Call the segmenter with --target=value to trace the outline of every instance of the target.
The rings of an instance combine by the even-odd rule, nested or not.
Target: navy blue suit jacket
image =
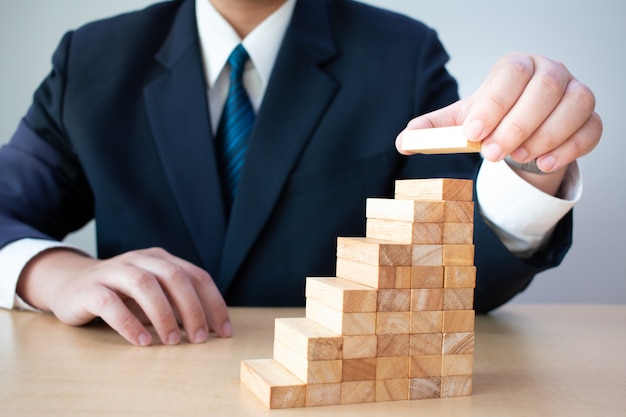
[[[53,58],[53,70],[36,92],[33,103],[8,146],[0,151],[0,246],[23,237],[62,238],[95,217],[99,257],[107,258],[134,249],[158,246],[209,270],[230,305],[303,305],[305,276],[334,276],[337,236],[365,236],[365,201],[367,197],[392,197],[394,178],[446,177],[473,178],[480,163],[478,155],[418,156],[406,158],[396,152],[393,139],[412,117],[444,106],[458,99],[456,83],[443,67],[448,58],[432,29],[410,19],[347,0],[298,0],[258,114],[230,221],[226,221],[207,104],[206,90],[192,0],[165,2],[141,11],[89,24],[64,36]],[[477,214],[475,226],[476,262],[478,269],[476,309],[485,312],[502,304],[524,288],[536,273],[558,264],[571,243],[571,213],[560,223],[548,248],[525,262],[510,254]]]

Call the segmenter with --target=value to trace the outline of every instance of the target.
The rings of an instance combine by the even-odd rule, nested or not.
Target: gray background
[[[542,54],[565,63],[575,76],[592,88],[596,95],[597,109],[604,121],[604,134],[599,146],[592,153],[580,159],[584,182],[583,198],[575,210],[575,244],[560,268],[539,275],[529,289],[516,298],[513,302],[626,303],[626,275],[621,263],[625,256],[623,240],[626,228],[622,213],[626,211],[624,161],[626,129],[622,118],[625,114],[623,100],[626,92],[623,77],[626,60],[625,51],[626,27],[623,23],[624,3],[618,0],[551,0],[527,0],[523,2],[484,0],[477,2],[462,0],[419,1],[415,0],[366,0],[366,2],[398,11],[419,19],[436,29],[452,58],[448,68],[459,80],[462,97],[471,94],[480,84],[495,61],[504,54],[516,51]],[[2,59],[0,82],[0,143],[7,142],[29,104],[33,91],[49,70],[50,56],[64,32],[90,20],[142,7],[154,1],[148,0],[21,0],[2,2],[0,6],[0,55]],[[94,253],[93,223],[67,239]]]

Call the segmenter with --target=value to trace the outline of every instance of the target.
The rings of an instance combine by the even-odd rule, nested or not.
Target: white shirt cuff
[[[85,253],[77,247],[56,241],[39,239],[24,238],[5,245],[0,251],[0,307],[7,309],[20,309],[34,311],[40,311],[27,303],[16,294],[16,288],[19,277],[22,271],[29,261],[42,252],[49,249],[63,247]]]
[[[562,217],[569,212],[582,195],[582,181],[578,164],[574,162],[568,166],[560,191],[561,198],[554,197],[539,190],[518,176],[504,161],[494,162],[483,160],[476,182],[477,196],[480,212],[507,248],[512,252],[521,257],[529,257],[549,238],[555,226]]]

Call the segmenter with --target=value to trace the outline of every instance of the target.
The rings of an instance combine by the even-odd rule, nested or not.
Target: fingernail
[[[171,345],[179,344],[181,339],[180,333],[176,331],[172,331],[168,336],[167,343]]]
[[[232,326],[230,322],[228,320],[224,325],[222,331],[222,337],[231,337],[232,335]]]
[[[498,144],[494,143],[489,143],[482,146],[481,152],[485,159],[495,162],[500,160],[502,156],[502,151]]]
[[[194,338],[193,343],[205,343],[208,338],[208,334],[206,330],[204,329],[199,329],[195,334]]]
[[[537,163],[538,164],[540,169],[545,172],[549,172],[553,170],[557,163],[557,161],[555,157],[551,156],[547,156],[538,160]]]
[[[140,346],[149,346],[151,343],[151,337],[147,333],[143,332],[138,335],[138,342]]]
[[[473,120],[464,124],[463,132],[468,140],[477,140],[481,139],[482,134],[484,126],[481,120]]]

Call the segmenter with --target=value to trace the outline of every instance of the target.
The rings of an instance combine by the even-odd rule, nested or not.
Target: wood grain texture
[[[299,379],[275,361],[271,359],[258,359],[256,360],[245,360],[241,362],[240,375],[241,382],[270,409],[275,409],[304,407],[306,404],[306,385]]]
[[[474,331],[475,325],[475,310],[445,310],[443,313],[443,327],[442,331],[447,333],[450,332],[469,332]]]
[[[325,278],[309,277],[306,279],[305,294],[307,299],[312,299],[328,306],[336,310],[347,313],[364,312],[375,312],[377,308],[377,291],[370,287],[348,280],[340,278]]]
[[[342,360],[309,360],[293,350],[291,347],[275,340],[274,342],[273,359],[298,378],[308,384],[313,384],[336,383],[341,382],[342,370]]]
[[[447,266],[444,270],[444,288],[475,288],[476,284],[476,266]]]
[[[410,348],[410,334],[379,334],[377,337],[377,357],[404,356],[409,356]]]
[[[411,247],[404,244],[400,244],[393,241],[387,241],[365,237],[338,237],[337,242],[337,257],[373,265],[386,266],[396,266],[411,265]]]
[[[434,245],[443,243],[443,223],[415,223],[395,220],[375,219],[367,219],[366,224],[366,234],[368,238],[391,241],[407,244],[430,244]]]
[[[295,353],[309,361],[342,359],[343,343],[343,338],[340,334],[336,333],[321,325],[307,318],[280,318],[275,321],[275,341],[282,343],[290,347]]]
[[[443,309],[443,288],[427,289],[411,289],[410,306],[410,311],[439,311]]]
[[[331,330],[341,335],[370,335],[375,333],[376,325],[376,319],[377,313],[344,313],[333,309],[310,298],[306,303],[306,317]]]
[[[336,257],[336,276],[344,279],[373,288],[396,288],[396,274],[399,267],[391,266],[385,266],[373,265],[357,261]]]
[[[377,402],[393,401],[408,400],[409,396],[409,378],[401,378],[399,379],[381,379],[376,381],[376,395],[375,397]]]
[[[429,377],[425,378],[411,378],[410,381],[409,395],[409,399],[414,400],[434,398],[439,398],[441,395],[441,377]]]
[[[369,358],[375,358],[377,355],[377,344],[378,342],[377,335],[374,334],[370,335],[343,336],[343,358],[346,359]]]
[[[411,302],[411,289],[379,289],[377,296],[377,312],[407,312],[410,310]]]
[[[460,376],[446,376],[441,378],[441,398],[445,398],[469,396],[472,394],[473,383],[471,375],[462,375]]]
[[[442,178],[434,178],[430,179],[421,179],[399,180],[395,182],[395,199],[447,201],[449,200],[456,201],[472,201],[473,193],[473,181],[469,180]]]
[[[445,201],[439,201],[403,200],[394,199],[368,198],[366,201],[366,219],[377,219],[392,220],[408,222],[416,222],[439,223],[443,222],[445,217]]]

